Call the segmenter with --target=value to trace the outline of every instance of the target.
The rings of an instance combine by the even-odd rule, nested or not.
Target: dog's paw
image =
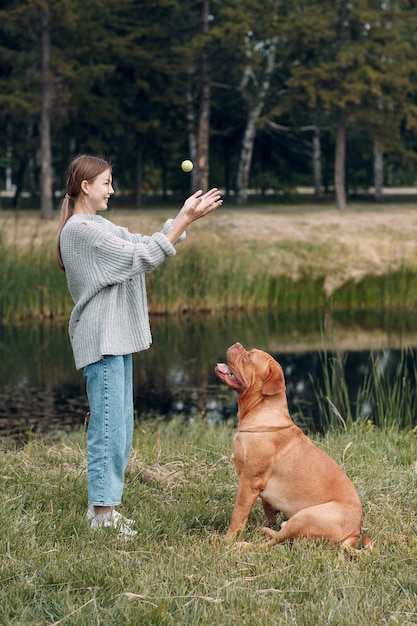
[[[238,541],[233,544],[233,548],[238,551],[240,552],[248,549],[254,545],[250,542],[244,541]]]
[[[268,527],[262,527],[262,531],[264,535],[272,541],[274,542],[275,538],[276,538],[277,532],[272,529]]]

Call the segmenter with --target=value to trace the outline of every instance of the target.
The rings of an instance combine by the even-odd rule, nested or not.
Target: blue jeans
[[[133,428],[133,401],[132,354],[120,356],[104,356],[100,361],[86,366],[83,371],[90,408],[87,440],[88,458],[88,503],[97,506],[117,506],[121,501],[124,484],[124,477],[132,442]]]

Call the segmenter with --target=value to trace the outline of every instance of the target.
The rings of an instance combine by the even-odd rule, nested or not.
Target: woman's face
[[[88,195],[87,203],[91,212],[103,211],[108,208],[108,202],[110,198],[114,193],[114,190],[112,186],[112,174],[111,169],[107,169],[96,177],[93,182],[83,181],[82,188],[84,192]]]

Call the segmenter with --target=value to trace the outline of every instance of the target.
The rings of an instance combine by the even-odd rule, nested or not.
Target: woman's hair
[[[73,214],[73,204],[81,192],[81,184],[84,179],[90,183],[94,182],[95,178],[108,169],[111,169],[111,165],[103,158],[87,155],[79,155],[73,159],[69,166],[67,173],[66,186],[66,193],[63,201],[61,205],[59,225],[57,239],[57,247],[58,263],[61,269],[65,271],[60,248],[60,235],[66,223]]]

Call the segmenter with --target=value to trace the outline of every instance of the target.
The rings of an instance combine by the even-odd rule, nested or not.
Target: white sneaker
[[[90,525],[93,530],[100,530],[106,528],[112,528],[118,531],[118,534],[127,537],[133,537],[137,535],[137,531],[133,529],[127,524],[125,519],[120,513],[113,509],[110,512],[102,514],[97,514],[91,518]]]
[[[113,513],[114,516],[116,520],[120,520],[125,524],[129,526],[134,526],[136,525],[136,521],[132,519],[127,518],[115,509],[112,509]],[[91,521],[96,515],[94,508],[94,507],[95,506],[90,504],[87,511],[86,516],[87,521]]]

